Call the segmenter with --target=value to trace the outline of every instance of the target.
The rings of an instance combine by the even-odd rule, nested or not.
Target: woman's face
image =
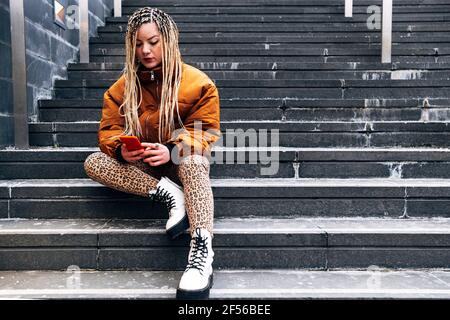
[[[146,68],[151,69],[155,68],[161,65],[162,61],[162,54],[161,41],[162,41],[160,33],[156,23],[152,22],[153,23],[145,23],[141,25],[137,31],[136,50],[136,55],[139,60]]]

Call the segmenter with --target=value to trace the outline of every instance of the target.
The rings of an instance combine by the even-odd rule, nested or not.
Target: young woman
[[[109,187],[125,192],[151,198],[165,204],[170,212],[165,231],[173,238],[190,228],[191,240],[187,266],[181,278],[177,291],[177,298],[207,298],[212,284],[213,272],[212,265],[214,253],[212,249],[213,225],[213,197],[209,176],[209,157],[211,147],[220,137],[219,97],[217,88],[208,76],[199,70],[182,62],[178,44],[178,29],[172,18],[160,10],[153,8],[141,8],[129,18],[126,36],[126,66],[123,74],[105,93],[98,138],[101,151],[90,155],[85,162],[85,172],[94,180]],[[132,135],[140,139],[142,148],[134,151],[128,150],[126,143],[122,143],[120,137]]]

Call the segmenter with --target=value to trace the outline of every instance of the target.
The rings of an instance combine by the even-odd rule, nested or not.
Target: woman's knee
[[[201,167],[205,169],[209,170],[209,162],[208,158],[205,157],[200,155],[191,155],[181,159],[180,163],[180,167]]]
[[[199,155],[189,155],[191,156],[184,157],[180,162],[179,166],[179,170],[183,171],[192,170],[196,172],[201,171],[199,172],[204,172],[209,173],[210,165],[209,161],[206,157]]]
[[[97,152],[89,155],[84,162],[84,169],[86,173],[89,177],[94,178],[99,175],[102,171],[102,166],[104,166],[107,155],[102,152]]]

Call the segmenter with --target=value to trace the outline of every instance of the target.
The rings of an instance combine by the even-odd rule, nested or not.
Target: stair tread
[[[354,87],[380,87],[384,86],[393,87],[407,87],[422,86],[427,87],[442,86],[446,86],[450,84],[450,79],[428,80],[421,80],[417,79],[405,80],[371,80],[373,81],[362,80],[324,79],[326,80],[310,79],[292,79],[294,80],[286,79],[244,79],[222,80],[224,79],[215,81],[218,86],[222,86],[228,88],[238,87],[239,88],[248,86],[251,87],[273,87],[280,86],[303,87],[313,88],[320,85],[322,87],[328,86],[333,87],[337,86]],[[60,88],[77,88],[82,87],[86,88],[103,87],[108,87],[112,85],[111,80],[91,80],[55,80],[55,87]]]
[[[275,64],[277,70],[305,68],[309,69],[320,68],[342,68],[345,70],[364,70],[368,68],[379,68],[385,70],[390,70],[392,65],[386,66],[378,63],[360,62],[345,62],[315,63],[289,62],[280,62]],[[93,69],[96,71],[109,71],[114,70],[121,71],[124,67],[124,63],[109,63],[91,62],[89,63],[70,63],[68,66],[69,71],[83,70],[87,69],[89,70]],[[417,63],[398,62],[391,64],[397,68],[425,68],[429,69],[440,68],[450,68],[450,63],[433,63],[429,62]],[[227,71],[232,65],[232,63],[211,62],[206,61],[193,64],[202,67],[201,69],[211,69],[210,65],[214,66],[213,70],[218,70],[222,67]],[[267,63],[249,62],[242,62],[240,63],[235,63],[233,66],[238,68],[244,66],[248,68],[258,66],[258,68],[264,67],[270,70],[274,67],[274,63],[266,62]]]
[[[435,161],[446,162],[450,161],[450,148],[369,148],[365,149],[361,148],[308,148],[286,147],[251,147],[247,148],[231,147],[222,147],[214,146],[212,149],[212,155],[219,153],[228,153],[245,154],[265,152],[279,152],[281,162],[301,162],[314,161],[325,162],[323,161],[342,162],[363,162],[404,161],[408,162],[429,161]],[[99,147],[44,147],[38,148],[34,147],[28,150],[0,150],[0,163],[17,165],[37,162],[42,163],[71,163],[76,162],[81,164],[89,154],[100,151]]]
[[[282,219],[265,217],[266,218],[216,218],[214,224],[214,231],[215,235],[226,234],[296,234],[301,233],[342,234],[378,234],[382,233],[397,234],[450,234],[450,218],[410,218],[406,219],[392,218],[365,218],[361,217],[341,218],[286,218]],[[0,235],[17,234],[55,234],[59,235],[68,234],[86,234],[115,233],[138,234],[165,234],[164,228],[166,220],[160,219],[148,220],[130,219],[0,219]]]
[[[255,135],[258,130],[264,129],[269,130],[278,129],[281,133],[288,132],[308,132],[312,133],[331,132],[355,132],[364,133],[389,132],[394,134],[408,132],[428,132],[434,134],[443,134],[450,131],[450,121],[369,121],[309,121],[291,120],[287,121],[277,120],[237,120],[233,121],[221,121],[221,130],[225,135],[238,134],[238,129],[244,130],[255,130]],[[30,133],[46,132],[50,133],[65,132],[98,132],[99,121],[71,121],[63,122],[59,121],[57,122],[45,122],[29,123]],[[230,128],[232,132],[228,131]]]
[[[450,299],[450,273],[449,269],[407,270],[396,270],[374,267],[368,270],[333,270],[329,271],[309,270],[289,270],[283,269],[263,270],[259,269],[247,270],[214,270],[214,285],[210,292],[210,299],[337,299],[372,299],[376,298],[413,299],[423,298],[430,299]],[[69,271],[60,271],[0,272],[2,283],[0,290],[0,297],[4,299],[57,298],[79,298],[128,299],[132,298],[149,299],[174,299],[179,280],[182,275],[182,271],[96,271],[69,269]],[[73,281],[68,284],[68,275]]]
[[[227,188],[249,188],[253,187],[257,188],[268,187],[298,188],[311,187],[332,187],[336,188],[341,187],[357,188],[372,187],[396,187],[400,188],[407,187],[413,188],[426,187],[432,188],[441,187],[450,188],[450,179],[422,178],[410,178],[406,179],[392,178],[353,178],[347,179],[325,178],[251,178],[239,179],[231,178],[229,179],[210,179],[212,187]],[[74,187],[93,187],[108,188],[88,178],[77,178],[75,179],[27,179],[5,180],[0,180],[0,187],[16,188],[29,187],[63,187],[67,188]]]

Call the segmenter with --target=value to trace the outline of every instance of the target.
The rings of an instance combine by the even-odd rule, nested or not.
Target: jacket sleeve
[[[122,135],[124,130],[124,118],[119,113],[119,108],[123,100],[123,81],[120,79],[105,92],[103,100],[102,117],[100,123],[98,134],[98,140],[101,151],[112,157],[117,159],[116,149],[121,143],[118,136]]]
[[[186,130],[182,128],[175,131],[168,143],[175,144],[178,152],[177,156],[180,157],[197,154],[209,157],[213,143],[220,139],[221,135],[220,128],[220,109],[219,94],[216,87],[213,83],[209,83],[202,88],[200,99],[192,106],[189,113],[183,121],[183,124]]]

